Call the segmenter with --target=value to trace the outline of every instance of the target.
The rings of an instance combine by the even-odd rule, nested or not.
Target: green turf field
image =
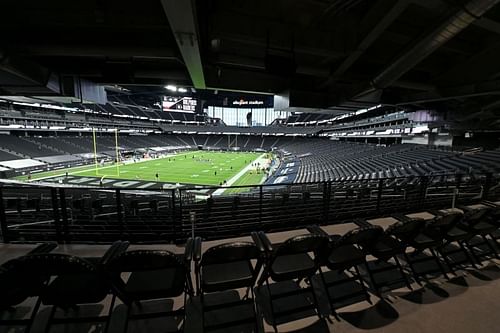
[[[234,183],[230,186],[235,186],[256,185],[261,184],[265,175],[261,172],[262,173],[258,173],[254,170],[249,170],[251,171],[248,171],[244,174]],[[245,187],[241,188],[231,188],[226,190],[224,194],[234,194],[249,191],[253,189],[253,187]]]
[[[228,181],[261,155],[260,153],[232,152],[217,152],[197,151],[193,152],[186,152],[170,157],[142,161],[135,163],[126,164],[119,166],[119,176],[115,166],[109,166],[99,167],[96,175],[95,165],[47,172],[32,175],[32,180],[35,180],[46,177],[60,176],[65,174],[89,177],[102,177],[118,179],[154,181],[191,184],[214,185],[219,185],[221,182]],[[255,177],[247,178],[244,173],[240,179],[248,179],[248,181],[255,181]],[[23,176],[17,178],[24,181],[27,176]],[[234,185],[243,185],[240,181]],[[155,177],[158,173],[158,179]],[[245,185],[252,183],[245,183]]]

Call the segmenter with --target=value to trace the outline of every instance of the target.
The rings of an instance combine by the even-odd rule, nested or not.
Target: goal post
[[[98,150],[98,139],[96,134],[96,130],[94,127],[92,130],[94,160],[95,174],[97,176],[107,176],[116,177],[120,176],[120,159],[119,155],[118,134],[118,128],[114,129],[114,151],[115,155],[114,160],[111,165],[100,165],[99,161],[99,157],[97,152]]]
[[[239,150],[238,141],[238,135],[236,134],[234,134],[232,138],[230,133],[227,136],[228,143],[227,141],[227,149],[228,151],[232,151]]]

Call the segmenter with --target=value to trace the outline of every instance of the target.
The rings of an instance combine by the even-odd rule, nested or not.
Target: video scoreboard
[[[192,112],[192,113],[196,112],[198,103],[197,99],[191,97],[171,96],[163,96],[162,107],[163,111],[169,111],[188,112]]]

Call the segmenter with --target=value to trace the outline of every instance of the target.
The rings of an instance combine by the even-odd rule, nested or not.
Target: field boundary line
[[[38,178],[33,178],[32,181],[42,180],[47,179],[65,176],[66,172],[68,172],[68,175],[72,175],[87,172],[91,170],[95,170],[95,165],[90,163],[89,168],[88,168],[84,170],[80,170],[72,172],[66,171],[63,170],[71,170],[69,169],[62,169],[60,170],[64,172],[63,173],[56,175],[47,176]],[[139,160],[138,162],[130,163],[123,163],[123,165],[132,164],[155,161],[155,160],[159,160],[167,158],[174,156],[182,156],[187,155],[194,152],[189,152],[180,154],[172,155],[167,155],[159,159],[147,159]],[[114,165],[108,165],[110,166],[106,166],[98,168],[97,170],[108,169],[106,168],[117,167]],[[95,175],[94,177],[98,178],[103,175]]]
[[[230,186],[234,183],[251,169],[253,164],[257,162],[263,158],[266,154],[267,153],[263,153],[245,167],[242,169],[235,175],[232,178],[227,181],[226,186]],[[212,194],[215,195],[219,195],[223,193],[226,189],[222,188],[217,190]]]

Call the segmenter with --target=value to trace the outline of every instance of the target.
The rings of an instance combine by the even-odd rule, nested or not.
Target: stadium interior
[[[255,0],[47,1],[7,0],[0,2],[0,333],[23,332],[345,332],[500,332],[500,0]]]

